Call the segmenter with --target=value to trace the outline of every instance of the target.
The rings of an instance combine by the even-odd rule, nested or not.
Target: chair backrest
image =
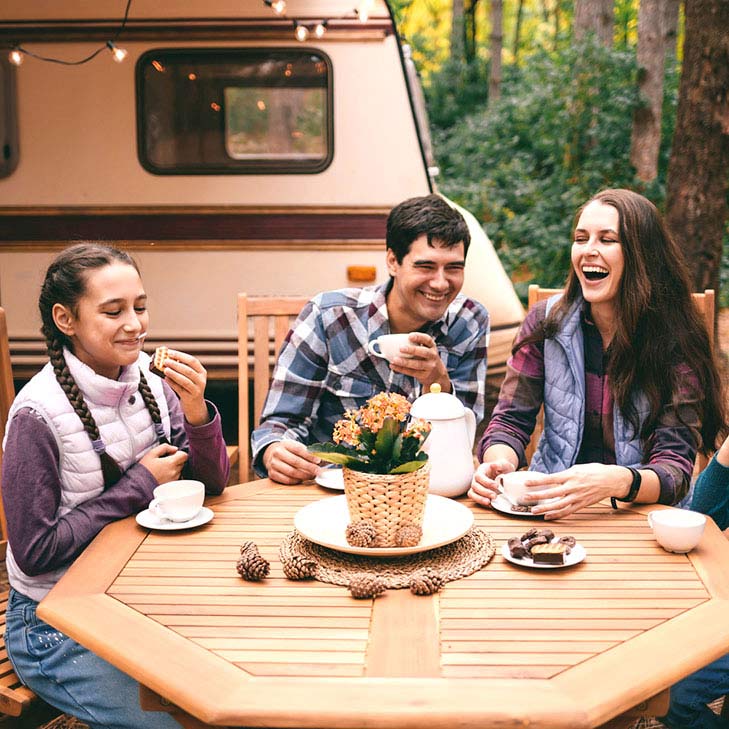
[[[694,303],[705,322],[711,346],[714,347],[715,315],[715,293],[713,289],[707,289],[702,293],[692,293]],[[528,310],[539,302],[553,295],[562,293],[563,289],[559,288],[543,288],[536,284],[531,284],[528,289]],[[526,451],[527,462],[530,462],[543,428],[543,411],[540,410],[534,432]],[[698,454],[696,459],[695,470],[702,470],[708,463],[708,458],[702,454]]]
[[[0,478],[2,471],[2,442],[4,437],[8,413],[15,396],[14,385],[11,365],[7,325],[4,309],[0,307]],[[0,497],[0,557],[4,558],[7,542],[7,531],[3,503]]]
[[[293,321],[308,301],[310,297],[277,297],[249,296],[244,293],[238,293],[238,379],[239,401],[239,478],[241,482],[249,481],[251,468],[250,437],[251,432],[259,423],[262,410],[267,395],[276,358]],[[253,384],[253,406],[251,419],[249,388],[251,376]],[[252,344],[248,340],[252,334]]]

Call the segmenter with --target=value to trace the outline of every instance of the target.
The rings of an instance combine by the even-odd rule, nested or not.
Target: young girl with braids
[[[83,243],[64,250],[48,268],[38,303],[50,361],[18,394],[9,413],[3,464],[2,487],[8,530],[7,566],[10,586],[5,639],[9,656],[20,679],[47,702],[94,727],[163,729],[179,726],[168,714],[140,710],[137,685],[131,678],[36,617],[36,606],[70,565],[105,525],[145,509],[156,486],[185,476],[202,480],[210,494],[220,494],[227,483],[229,467],[218,411],[203,398],[207,374],[197,358],[171,350],[163,380],[149,371],[150,358],[141,351],[148,324],[147,299],[136,264],[126,253],[104,246]]]

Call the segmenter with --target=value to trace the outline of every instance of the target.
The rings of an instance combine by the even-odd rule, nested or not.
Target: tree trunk
[[[451,46],[451,58],[454,60],[463,60],[464,56],[464,42],[465,38],[464,25],[464,0],[453,0],[452,9]]]
[[[663,21],[664,39],[667,60],[674,61],[676,57],[676,46],[678,34],[678,29],[679,13],[681,0],[665,0],[664,17]]]
[[[464,55],[467,61],[472,61],[476,58],[477,46],[476,37],[477,39],[477,16],[476,16],[479,0],[470,0],[470,2],[464,10],[464,25],[465,47]]]
[[[685,5],[686,20],[683,65],[675,131],[669,166],[667,190],[667,223],[686,253],[692,272],[695,289],[713,288],[718,291],[724,228],[728,213],[727,196],[729,161],[729,3],[725,0],[692,0]]]
[[[489,92],[488,101],[490,105],[500,98],[502,59],[503,33],[503,0],[491,0],[491,6],[490,10],[491,20],[491,29],[490,42],[491,58],[489,74]]]
[[[641,0],[638,13],[638,39],[637,58],[639,69],[639,85],[642,105],[634,112],[632,129],[630,158],[639,179],[648,183],[657,177],[661,130],[665,52],[663,23],[664,17],[664,4],[662,0]]]
[[[560,32],[561,0],[556,0],[554,10],[554,41],[553,48],[556,52],[559,46]]]
[[[612,46],[613,40],[614,14],[614,0],[575,0],[574,22],[574,38],[578,41],[583,39],[588,33],[592,32],[602,44],[608,47]]]
[[[516,19],[513,43],[513,55],[515,63],[518,60],[521,28],[523,13],[523,0],[518,0]]]

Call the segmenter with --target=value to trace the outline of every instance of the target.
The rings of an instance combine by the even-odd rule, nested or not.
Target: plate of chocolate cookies
[[[582,545],[578,544],[573,536],[556,536],[552,530],[547,528],[539,529],[534,527],[519,537],[513,537],[502,545],[502,556],[508,561],[518,565],[541,569],[551,569],[572,566],[584,560],[587,553]]]

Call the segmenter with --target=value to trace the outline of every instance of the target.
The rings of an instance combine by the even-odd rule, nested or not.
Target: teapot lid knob
[[[430,392],[436,394],[440,393],[441,391],[441,385],[437,382],[430,385]]]

